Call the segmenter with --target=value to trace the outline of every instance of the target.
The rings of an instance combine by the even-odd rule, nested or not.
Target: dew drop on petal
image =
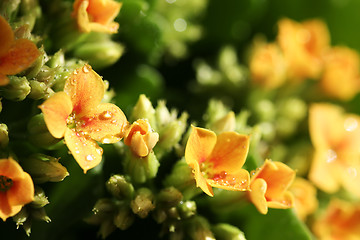
[[[87,155],[86,158],[87,161],[91,161],[94,160],[94,156],[92,155]]]
[[[344,124],[344,126],[345,130],[350,132],[355,130],[358,126],[358,123],[356,119],[351,117],[347,118],[346,117]]]
[[[99,119],[104,120],[108,120],[108,119],[112,118],[112,112],[108,111],[106,111],[102,112],[99,116]]]
[[[335,151],[331,149],[329,149],[326,154],[326,162],[329,163],[330,163],[336,160],[337,159],[337,155]]]
[[[86,66],[88,65],[84,65],[82,69],[84,73],[88,73],[89,71],[88,67]]]

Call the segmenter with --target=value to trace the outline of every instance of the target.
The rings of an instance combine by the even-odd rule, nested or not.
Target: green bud
[[[62,181],[65,177],[69,175],[67,169],[58,162],[59,159],[42,154],[36,154],[31,156],[26,160],[22,162],[23,168],[31,175],[35,183],[53,182],[57,182]]]
[[[88,61],[91,66],[95,69],[101,69],[109,66],[117,62],[122,55],[124,51],[124,46],[118,43],[114,42],[108,39],[104,41],[88,42],[83,43],[75,48],[73,53],[75,57]]]
[[[36,100],[44,98],[46,99],[47,98],[52,94],[54,93],[52,89],[47,86],[44,82],[34,81],[36,80],[30,80],[29,83],[30,83],[31,91],[29,95],[28,94],[29,98],[35,99]]]
[[[120,207],[118,212],[119,213],[115,214],[114,219],[113,221],[116,227],[122,230],[125,230],[129,228],[133,223],[135,219],[135,216],[128,206],[123,206],[121,207]]]
[[[229,113],[230,109],[226,106],[224,104],[222,101],[214,99],[210,99],[208,105],[206,112],[203,117],[204,121],[208,124],[211,124],[224,116]]]
[[[191,239],[196,240],[215,240],[215,238],[213,235],[213,234],[210,229],[210,226],[207,220],[203,217],[198,216],[194,216],[194,217],[189,219],[186,224],[187,232],[191,238]]]
[[[171,186],[161,190],[158,194],[157,197],[157,201],[159,205],[165,208],[169,208],[174,207],[180,203],[183,197],[181,192],[175,188]]]
[[[112,232],[116,230],[116,228],[115,224],[114,224],[112,219],[108,219],[108,220],[103,221],[100,226],[100,228],[98,234],[99,235],[104,239],[108,237]]]
[[[41,113],[36,115],[29,120],[27,128],[29,133],[28,137],[31,142],[35,145],[46,149],[51,149],[55,148],[60,145],[61,147],[63,144],[60,139],[55,138],[51,135],[49,131],[44,120],[43,114]]]
[[[183,201],[185,202],[181,202],[177,207],[178,210],[180,214],[181,218],[185,219],[195,215],[197,210],[196,202],[194,201]]]
[[[21,4],[21,10],[24,14],[25,13],[21,18],[21,24],[25,24],[29,26],[30,30],[32,30],[33,29],[37,19],[41,16],[41,9],[39,5],[38,0],[29,0],[25,1],[22,1]]]
[[[42,47],[38,50],[40,51],[40,55],[32,65],[31,70],[27,72],[26,76],[28,79],[32,79],[36,77],[44,65],[45,63],[48,59],[48,57],[43,47]]]
[[[220,53],[218,61],[219,60],[218,64],[220,68],[220,69],[224,70],[234,66],[238,64],[238,61],[236,51],[234,47],[230,46],[226,46],[222,48]]]
[[[202,60],[197,60],[199,61],[195,61],[196,75],[197,82],[202,85],[208,85],[212,86],[217,85],[222,81],[222,77],[220,72],[216,70],[215,70],[204,61]]]
[[[35,186],[35,192],[34,199],[30,204],[31,207],[36,208],[41,208],[48,204],[49,204],[48,198],[46,197],[45,193],[41,187]]]
[[[289,118],[281,117],[279,117],[276,121],[276,130],[278,134],[282,137],[288,137],[294,133],[296,131],[297,127],[297,122]]]
[[[155,208],[154,201],[154,197],[150,189],[146,188],[139,188],[137,192],[135,198],[131,201],[130,205],[132,210],[134,214],[136,214],[141,218],[145,218],[148,216],[149,212],[153,210]]]
[[[233,111],[231,111],[223,117],[215,121],[211,124],[206,127],[212,130],[217,134],[228,131],[234,131],[236,127],[236,122],[235,115]]]
[[[31,231],[32,221],[30,220],[25,221],[22,225],[22,226],[27,236],[30,237]]]
[[[18,228],[19,226],[24,224],[27,220],[29,216],[29,213],[26,207],[23,207],[20,212],[16,214],[16,215],[12,217],[13,220],[16,224]]]
[[[21,1],[22,0],[3,0],[1,1],[0,2],[0,15],[10,18],[13,13],[17,13],[18,8]]]
[[[290,119],[296,121],[303,119],[306,116],[307,112],[307,107],[306,103],[302,100],[297,98],[290,98],[285,100],[279,108],[280,110],[280,114],[285,117]]]
[[[8,145],[9,141],[8,132],[8,128],[6,124],[1,123],[0,126],[0,147],[2,148],[6,148]]]
[[[153,151],[148,154],[149,155],[143,158],[140,158],[136,156],[129,150],[128,149],[124,163],[125,172],[130,176],[133,182],[139,183],[143,183],[150,179],[154,178],[156,175],[160,164],[159,163]]]
[[[10,100],[15,101],[20,101],[24,100],[29,93],[30,93],[31,89],[30,85],[26,77],[8,76],[8,77],[10,81],[8,85],[1,87],[0,91],[3,97]]]
[[[65,64],[65,58],[64,53],[62,49],[58,50],[53,56],[52,55],[47,63],[47,64],[50,68],[63,67]]]
[[[257,115],[261,121],[269,121],[274,119],[276,112],[275,106],[274,105],[271,101],[266,99],[261,99],[263,100],[258,101],[255,105],[254,111]]]
[[[139,119],[148,119],[148,120],[150,124],[154,129],[156,131],[157,131],[156,126],[157,126],[155,118],[155,110],[152,105],[152,104],[148,98],[143,94],[141,94],[136,104],[133,109],[130,119],[131,122],[135,121]]]
[[[102,215],[106,215],[113,214],[117,209],[117,207],[115,203],[112,199],[104,198],[98,200],[92,210],[94,214]]]
[[[109,192],[115,197],[119,199],[131,199],[133,196],[134,192],[134,188],[133,186],[125,176],[121,175],[112,175],[106,183],[106,187]]]
[[[44,222],[50,223],[51,221],[51,220],[48,216],[44,208],[37,208],[35,209],[36,208],[32,209],[30,213],[33,218],[39,220],[46,221]]]
[[[216,224],[216,225],[212,227],[212,231],[213,231],[216,238],[216,239],[223,240],[246,240],[244,233],[241,231],[236,227],[229,224],[221,223],[220,224]]]
[[[155,114],[157,125],[160,129],[161,128],[169,124],[170,122],[174,121],[177,117],[177,111],[174,110],[170,112],[166,106],[166,102],[164,100],[160,100],[159,102],[158,100],[157,106],[155,112]]]
[[[236,131],[241,133],[248,134],[250,132],[251,128],[247,125],[248,119],[250,115],[250,112],[246,110],[241,111],[237,116],[236,114]]]

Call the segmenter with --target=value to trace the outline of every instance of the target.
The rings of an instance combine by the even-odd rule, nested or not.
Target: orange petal
[[[33,201],[34,197],[34,185],[32,179],[28,173],[24,172],[24,176],[22,179],[14,180],[13,181],[13,185],[7,192],[9,204],[12,206],[19,205],[24,205]]]
[[[193,168],[196,163],[198,165],[207,160],[211,153],[216,143],[217,138],[215,133],[209,130],[192,126],[192,130],[186,145],[185,154],[185,158],[187,163]]]
[[[65,83],[64,90],[70,97],[74,107],[73,110],[76,114],[76,118],[80,118],[86,115],[94,108],[100,103],[104,95],[105,88],[104,83],[102,79],[96,72],[92,70],[91,65],[86,64],[80,68],[75,70],[68,78]]]
[[[92,110],[91,113],[79,119],[77,126],[76,125],[77,130],[82,131],[88,135],[93,139],[100,142],[105,143],[114,143],[120,141],[124,136],[125,128],[128,124],[126,117],[119,107],[114,104],[108,103],[102,103]]]
[[[90,2],[89,6],[87,9],[88,13],[92,16],[92,21],[95,22],[105,25],[106,25],[112,22],[118,14],[122,5],[123,4],[112,0],[91,0],[88,2]]]
[[[193,167],[192,165],[195,180],[196,180],[197,187],[200,187],[204,193],[205,192],[208,195],[212,197],[214,196],[214,194],[212,188],[205,178],[203,174],[200,170],[200,166],[199,166],[198,162],[195,161]]]
[[[50,133],[56,138],[60,138],[64,136],[65,131],[67,128],[67,120],[72,111],[73,107],[69,96],[64,92],[58,92],[53,95],[42,104],[39,107],[42,111],[44,115],[44,119]]]
[[[8,84],[10,80],[9,79],[6,75],[0,74],[0,86],[4,86]]]
[[[22,206],[21,205],[11,206],[8,201],[7,194],[6,192],[0,192],[0,218],[4,221],[6,221],[7,218],[13,216],[19,212],[22,208]]]
[[[265,194],[267,190],[267,184],[265,180],[260,178],[256,179],[251,183],[251,190],[248,194],[251,201],[258,210],[259,212],[263,214],[267,214],[268,210],[267,202],[265,196]]]
[[[7,159],[0,159],[0,175],[1,175],[16,181],[18,179],[22,179],[24,176],[24,172],[20,165],[19,165],[17,161],[16,161],[11,158]]]
[[[0,73],[7,75],[14,75],[30,67],[40,55],[40,52],[34,43],[27,39],[17,39],[7,53],[0,58]]]
[[[84,171],[84,173],[98,165],[102,161],[103,148],[99,147],[97,143],[89,137],[81,133],[77,132],[73,129],[67,129],[65,133],[65,142],[70,151],[77,162]]]
[[[223,174],[225,173],[217,175],[211,179],[207,179],[207,182],[213,187],[221,188],[226,190],[237,191],[245,191],[249,190],[250,178],[249,172],[244,169],[240,169],[240,171],[236,174]]]
[[[295,171],[286,165],[280,162],[274,162],[270,160],[266,160],[261,169],[252,177],[255,179],[261,178],[266,181],[267,185],[266,197],[268,201],[282,201],[283,195],[292,183],[296,175]]]
[[[5,19],[0,15],[0,37],[1,35],[0,42],[0,57],[6,54],[14,41],[14,35],[13,31],[11,27]]]
[[[245,163],[249,148],[249,136],[239,134],[235,132],[224,132],[217,136],[217,141],[215,146],[207,162],[213,163],[213,173],[219,173],[223,171],[229,174],[234,174],[238,173],[244,164]]]

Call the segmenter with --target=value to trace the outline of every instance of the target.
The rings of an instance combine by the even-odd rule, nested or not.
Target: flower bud
[[[48,223],[52,221],[51,220],[48,216],[44,208],[36,208],[35,210],[35,208],[31,210],[31,216],[35,219],[44,221]]]
[[[137,191],[135,199],[131,201],[130,205],[133,212],[136,214],[141,218],[146,218],[150,211],[151,211],[155,208],[154,201],[154,197],[151,191],[147,188],[141,188]]]
[[[122,199],[131,199],[133,196],[134,192],[134,188],[132,184],[127,180],[125,176],[121,175],[112,175],[106,183],[106,187],[109,192],[115,197],[121,200]]]
[[[234,131],[236,127],[236,122],[235,115],[233,111],[231,111],[223,117],[215,121],[211,124],[210,124],[206,127],[212,130],[216,133],[219,134],[223,132],[230,131]]]
[[[24,100],[29,93],[30,93],[31,89],[30,85],[26,77],[8,76],[10,81],[6,86],[2,87],[1,91],[4,98],[14,101],[20,101]]]
[[[140,119],[136,121],[127,129],[127,130],[124,137],[124,141],[125,145],[129,146],[134,154],[139,157],[144,157],[148,156],[151,151],[158,141],[159,139],[159,134],[154,131],[151,127],[148,120],[146,119]]]
[[[151,126],[155,127],[156,125],[155,114],[155,110],[152,105],[152,104],[148,98],[143,94],[141,94],[136,104],[133,109],[130,119],[130,121],[135,121],[139,119],[147,119],[149,122]]]
[[[181,218],[185,219],[190,217],[196,214],[197,209],[196,202],[194,201],[183,201],[185,202],[181,202],[177,207],[178,210],[180,214]]]
[[[133,223],[135,219],[135,216],[128,206],[121,206],[119,209],[118,213],[114,216],[114,220],[113,221],[116,227],[120,229],[121,230],[125,230],[129,228]]]
[[[52,55],[47,63],[47,65],[51,68],[55,68],[60,66],[61,67],[65,65],[65,58],[64,53],[62,49],[58,50],[53,56]]]
[[[2,148],[6,148],[8,145],[9,141],[8,132],[8,128],[6,124],[1,123],[0,126],[0,147]]]
[[[221,223],[220,224],[216,224],[216,225],[212,227],[212,230],[216,238],[216,239],[223,240],[246,240],[244,233],[241,231],[236,227],[229,224]]]
[[[306,116],[307,112],[307,108],[306,103],[302,100],[298,98],[290,98],[285,100],[281,107],[279,107],[280,111],[280,114],[285,117],[295,121],[303,119]]]
[[[13,220],[16,224],[18,228],[19,226],[24,224],[27,220],[29,216],[29,213],[26,207],[23,207],[20,212],[16,214],[16,215],[12,217]]]
[[[210,226],[207,220],[203,217],[197,216],[192,217],[194,218],[189,219],[189,220],[186,225],[188,234],[190,235],[191,239],[196,240],[215,240],[215,238],[213,235],[213,234],[210,229]]]
[[[5,16],[6,16],[10,17],[14,12],[17,13],[19,6],[19,5],[21,1],[19,0],[4,0],[0,2],[0,15]]]
[[[40,82],[35,80],[30,80],[29,82],[31,89],[31,91],[28,96],[31,98],[36,100],[44,98],[49,98],[47,97],[53,93],[53,92],[44,82]]]
[[[276,112],[275,106],[274,105],[271,101],[266,99],[262,99],[256,103],[253,110],[256,113],[260,120],[265,121],[269,121],[274,119]]]
[[[116,230],[116,227],[112,220],[113,219],[108,219],[102,222],[101,223],[100,228],[98,234],[99,235],[100,235],[102,239],[106,239],[112,232]]]
[[[174,207],[180,203],[183,197],[181,192],[175,188],[171,186],[161,190],[158,194],[157,197],[157,201],[159,205],[165,208],[169,208]]]
[[[106,40],[90,42],[85,42],[75,48],[73,53],[75,57],[86,60],[94,69],[99,69],[107,67],[117,62],[122,55],[124,51],[124,46],[118,43],[114,42],[107,38]]]
[[[41,208],[48,204],[49,204],[48,198],[46,197],[45,193],[41,187],[35,186],[35,190],[34,199],[30,204],[31,207],[36,208]]]
[[[52,182],[57,182],[62,181],[65,177],[69,175],[68,170],[57,161],[60,160],[43,154],[34,154],[24,161],[22,163],[23,168],[32,176],[33,181],[37,183]]]
[[[211,124],[224,116],[230,112],[229,108],[224,105],[222,101],[213,99],[211,99],[208,104],[208,107],[204,116],[203,117],[204,121],[208,124]]]

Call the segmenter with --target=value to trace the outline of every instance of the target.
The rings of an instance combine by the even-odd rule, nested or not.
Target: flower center
[[[70,114],[67,119],[67,124],[68,128],[69,128],[71,129],[76,127],[75,113],[74,112]]]
[[[1,175],[0,176],[0,192],[5,192],[7,191],[12,187],[13,183],[12,179],[9,178],[5,176]]]

